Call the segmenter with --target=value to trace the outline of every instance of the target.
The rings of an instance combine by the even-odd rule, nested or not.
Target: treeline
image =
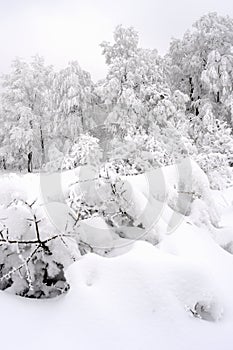
[[[35,56],[30,63],[18,59],[13,62],[11,73],[3,76],[0,113],[1,123],[0,137],[1,143],[0,154],[2,168],[8,170],[21,170],[46,169],[47,164],[55,164],[54,169],[88,163],[96,160],[93,154],[98,153],[98,161],[110,162],[117,171],[125,173],[138,173],[154,167],[172,163],[183,157],[190,156],[195,159],[209,176],[213,187],[218,187],[230,181],[233,145],[232,135],[233,117],[233,22],[231,18],[219,16],[215,13],[210,13],[196,22],[191,30],[187,31],[181,39],[172,39],[168,53],[162,58],[156,50],[141,49],[138,45],[138,33],[132,28],[116,27],[113,43],[104,42],[100,45],[108,67],[107,77],[97,83],[93,83],[90,74],[81,69],[77,62],[71,62],[68,67],[58,72],[51,66],[46,66],[43,58]],[[64,154],[68,155],[64,162],[60,162]]]

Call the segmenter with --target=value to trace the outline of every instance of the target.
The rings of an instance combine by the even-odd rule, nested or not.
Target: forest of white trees
[[[233,117],[233,51],[232,47],[233,33],[233,22],[231,18],[219,16],[215,13],[209,13],[193,24],[193,28],[185,33],[182,39],[172,39],[169,52],[162,58],[156,50],[139,48],[139,34],[132,28],[124,28],[120,25],[115,29],[113,43],[102,42],[101,46],[108,68],[107,76],[96,84],[92,80],[90,74],[82,69],[76,61],[69,63],[68,67],[56,72],[52,66],[46,66],[42,57],[35,56],[30,63],[20,59],[15,59],[12,64],[10,73],[2,76],[2,85],[0,111],[1,128],[0,133],[1,146],[0,151],[2,170],[27,171],[54,171],[88,163],[109,164],[119,172],[125,174],[136,174],[152,168],[174,163],[180,159],[190,155],[208,175],[213,188],[225,187],[231,180],[231,173],[233,141],[232,137]]]

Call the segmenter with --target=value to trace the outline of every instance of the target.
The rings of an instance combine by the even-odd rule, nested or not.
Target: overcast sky
[[[216,11],[220,14],[233,16],[233,0],[227,0],[143,0],[119,0],[115,1],[105,0],[0,0],[0,45],[1,49],[0,66],[0,73],[9,70],[10,62],[17,56],[22,57],[28,60],[33,55],[37,53],[45,57],[46,63],[52,64],[57,68],[65,67],[69,60],[78,60],[83,69],[89,70],[94,80],[104,77],[106,69],[99,45],[102,40],[112,41],[112,33],[117,23],[126,26],[134,26],[140,35],[140,47],[157,48],[162,55],[167,51],[171,37],[181,37],[186,29],[190,28],[193,22],[197,20],[200,16],[209,12]]]

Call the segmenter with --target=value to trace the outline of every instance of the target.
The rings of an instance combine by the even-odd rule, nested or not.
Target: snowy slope
[[[68,274],[71,284],[71,291],[64,297],[48,301],[34,301],[12,296],[2,292],[0,296],[2,341],[5,349],[55,349],[131,349],[175,349],[179,350],[194,349],[232,350],[233,303],[232,299],[233,285],[231,281],[233,272],[233,257],[224,251],[204,232],[191,227],[185,231],[183,229],[168,237],[159,250],[145,242],[136,243],[131,251],[124,255],[114,258],[105,258],[92,254],[87,255],[70,267]],[[223,318],[215,322],[194,318],[186,308],[193,306],[195,302],[204,300],[209,303],[216,318],[220,317],[224,308]]]
[[[167,202],[157,223],[162,231],[170,234],[162,235],[159,245],[154,246],[144,241],[131,242],[125,239],[123,247],[120,240],[115,242],[115,251],[105,257],[94,254],[88,254],[69,267],[66,273],[71,286],[70,291],[64,296],[50,300],[31,300],[11,295],[5,292],[0,292],[1,325],[1,348],[10,350],[47,349],[57,349],[106,350],[110,349],[137,350],[182,350],[193,349],[232,350],[233,346],[232,334],[233,322],[233,254],[233,224],[231,219],[233,211],[233,188],[222,192],[210,191],[204,184],[204,194],[191,210],[191,215],[183,218],[169,233],[166,227],[175,213],[168,205],[172,202]],[[18,191],[20,196],[39,196],[40,182],[40,175],[28,175],[22,176],[10,175],[1,177],[1,204],[5,203]],[[147,198],[151,206],[149,210],[143,211],[144,219],[153,214],[154,205],[159,199],[155,191],[153,197],[149,199],[142,181],[135,177],[127,180],[135,190],[135,202],[139,198]],[[210,197],[215,211],[220,215],[219,226],[208,227],[207,223],[197,219],[200,215],[209,216],[208,207]],[[54,180],[47,182],[47,197],[50,202],[60,206],[65,205],[57,192],[56,174]],[[101,221],[92,222],[92,230],[87,238],[91,240],[96,228],[101,233]],[[76,178],[68,173],[65,176],[65,187]],[[104,229],[105,240],[109,238],[107,229]],[[173,169],[169,168],[168,175],[172,176]],[[141,203],[135,203],[136,208],[141,208]],[[137,191],[141,193],[139,197]]]

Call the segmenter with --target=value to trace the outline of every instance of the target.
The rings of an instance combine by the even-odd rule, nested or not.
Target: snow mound
[[[221,350],[232,350],[231,340],[233,320],[233,305],[232,301],[233,289],[233,256],[225,249],[232,241],[232,190],[224,192],[210,191],[205,180],[194,188],[200,197],[192,201],[190,215],[186,217],[172,209],[169,200],[164,204],[157,192],[160,188],[158,177],[153,174],[150,182],[154,191],[147,192],[146,182],[140,181],[140,176],[130,177],[126,179],[134,191],[134,203],[145,225],[149,225],[149,220],[156,212],[156,205],[163,205],[163,210],[154,227],[150,227],[143,239],[153,242],[152,236],[158,235],[159,239],[153,245],[142,241],[133,242],[136,228],[137,235],[141,236],[143,227],[121,227],[121,233],[117,234],[99,217],[82,221],[79,233],[80,239],[90,245],[94,244],[99,255],[91,253],[83,256],[65,272],[72,288],[66,295],[52,300],[31,300],[13,296],[1,291],[0,296],[2,342],[5,348],[24,350],[31,349],[32,345],[35,350],[47,348],[64,349],[74,349],[76,345],[80,349],[95,350],[120,349],[127,350],[131,349],[188,350],[204,349]],[[210,230],[208,225],[194,220],[202,212],[205,218],[209,198],[213,199],[214,207],[221,215],[218,228]],[[50,193],[46,209],[42,206],[40,210],[45,214],[49,207],[57,212],[59,227],[63,227],[66,215],[64,209],[65,204],[60,202],[54,186]],[[37,175],[19,177],[17,186],[24,189],[27,197],[32,185],[34,193],[39,193],[39,179]],[[168,173],[166,182],[173,182],[173,191],[177,190],[177,185],[181,186],[178,180],[171,175],[175,167],[162,170]],[[174,216],[179,216],[178,224],[169,231]],[[11,177],[2,180],[6,184],[10,184]],[[17,234],[17,227],[12,224],[11,230]],[[68,190],[69,177],[67,172],[65,176]],[[26,341],[21,337],[27,329]],[[48,227],[52,227],[48,213]],[[108,257],[102,257],[104,249]],[[145,202],[147,210],[142,209]],[[75,173],[71,181],[77,178]]]
[[[8,348],[15,348],[16,344],[12,337],[13,328],[18,350],[30,350],[32,343],[35,350],[46,348],[54,348],[58,350],[66,348],[71,349],[75,348],[93,350],[144,349],[151,350],[155,348],[161,349],[187,350],[206,349],[210,347],[214,350],[231,350],[233,345],[228,342],[231,336],[233,320],[233,309],[231,299],[233,284],[228,282],[233,270],[232,257],[215,244],[211,238],[190,225],[190,229],[185,231],[184,227],[177,233],[167,237],[166,241],[159,249],[145,242],[136,242],[130,251],[123,255],[113,258],[106,258],[93,254],[88,254],[68,268],[67,275],[72,288],[66,296],[52,300],[37,301],[16,297],[1,293],[0,302],[2,317],[2,344],[9,344]],[[27,329],[27,341],[17,341]],[[38,330],[44,336],[38,337]],[[220,269],[224,269],[224,274],[220,274]],[[216,262],[213,266],[213,258]],[[197,253],[196,247],[200,248]]]
[[[93,287],[94,293],[101,294],[103,299],[115,299],[116,295],[118,299],[123,301],[126,294],[128,297],[127,304],[124,304],[125,311],[131,313],[137,317],[143,317],[150,312],[155,313],[159,318],[159,315],[170,318],[175,316],[177,312],[187,317],[186,312],[198,303],[205,302],[207,306],[215,304],[215,308],[212,315],[212,320],[217,320],[221,317],[222,307],[219,303],[216,288],[208,274],[203,268],[201,271],[199,265],[176,256],[163,252],[147,243],[143,242],[136,242],[130,252],[119,257],[106,259],[94,254],[90,254],[80,261],[72,265],[68,271],[71,287],[71,294],[84,285]]]

